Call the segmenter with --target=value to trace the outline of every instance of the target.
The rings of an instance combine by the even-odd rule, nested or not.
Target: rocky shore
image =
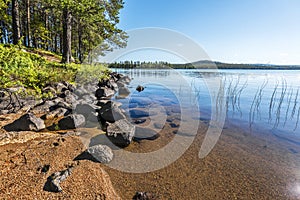
[[[108,175],[103,169],[103,164],[108,163],[113,159],[113,152],[109,143],[122,148],[126,147],[135,139],[136,128],[124,111],[120,108],[121,104],[110,99],[115,95],[119,98],[124,98],[130,94],[127,86],[131,81],[128,76],[112,72],[109,78],[96,83],[89,83],[76,86],[66,82],[56,83],[45,87],[43,92],[48,92],[52,94],[52,98],[37,100],[33,98],[20,98],[14,93],[15,89],[1,90],[0,113],[0,199],[47,199],[51,198],[60,199],[121,199],[115,191]],[[151,194],[145,192],[132,193],[133,199],[158,199]],[[94,137],[99,137],[99,135],[106,136],[103,140],[91,143]]]

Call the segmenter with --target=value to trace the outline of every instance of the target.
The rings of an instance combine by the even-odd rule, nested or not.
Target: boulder
[[[89,154],[98,162],[103,163],[109,163],[113,158],[113,153],[111,148],[105,145],[98,144],[98,145],[93,146],[88,148],[86,151]]]
[[[116,103],[110,101],[103,105],[99,111],[100,117],[104,120],[112,123],[121,119],[125,119],[126,118],[122,111],[121,110]]]
[[[31,113],[29,113],[22,116],[21,117],[10,124],[9,124],[3,127],[7,131],[39,131],[45,128],[45,124],[43,120],[42,119],[37,117]]]
[[[102,87],[98,89],[97,89],[95,93],[95,97],[99,100],[103,98],[104,97],[110,97],[114,95],[115,93],[115,91],[109,88],[106,88]]]
[[[70,177],[73,168],[71,167],[67,169],[62,171],[53,173],[52,175],[47,178],[47,181],[45,185],[44,186],[44,190],[51,192],[62,192],[62,188],[60,187],[60,183],[65,180],[69,175]]]
[[[81,114],[85,116],[87,116],[91,114],[93,111],[94,113],[97,108],[95,107],[91,104],[78,104],[75,109],[75,111],[77,114]]]
[[[79,127],[83,127],[85,124],[85,117],[83,115],[79,114],[73,114],[68,116],[67,116],[60,120],[58,123],[59,128],[62,130],[75,129]]]
[[[135,133],[135,126],[133,125],[125,119],[122,119],[115,122],[116,123],[109,124],[109,126],[107,128],[107,135],[110,140],[116,145],[121,147],[125,147],[129,145],[131,143]]]

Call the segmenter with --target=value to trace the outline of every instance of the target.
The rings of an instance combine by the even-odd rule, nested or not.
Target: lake
[[[134,98],[143,96],[149,100],[166,100],[171,103],[177,102],[182,106],[192,106],[196,98],[201,115],[203,119],[211,118],[211,112],[219,109],[226,113],[226,120],[228,120],[250,130],[255,129],[263,129],[277,134],[294,135],[298,135],[300,128],[299,120],[300,114],[300,71],[288,70],[212,70],[208,69],[190,70],[130,70],[116,69],[114,70],[130,76],[133,80],[131,83],[131,102]],[[145,91],[140,94],[134,90],[137,85],[142,85],[146,87]]]
[[[161,137],[155,140],[149,139],[147,133],[139,135],[138,141],[121,152],[115,151],[116,163],[109,166],[108,171],[117,189],[124,191],[130,185],[133,189],[123,194],[126,199],[133,190],[144,190],[153,191],[162,194],[163,199],[178,198],[198,199],[200,195],[205,199],[229,199],[236,197],[243,199],[295,199],[300,198],[300,175],[299,171],[300,161],[300,124],[299,120],[300,116],[300,71],[276,70],[215,70],[209,69],[181,70],[170,70],[112,69],[118,72],[127,75],[133,79],[128,87],[131,93],[127,96],[116,96],[115,100],[121,102],[124,109],[134,124],[157,131]],[[138,85],[145,86],[144,91],[140,92],[135,90]]]

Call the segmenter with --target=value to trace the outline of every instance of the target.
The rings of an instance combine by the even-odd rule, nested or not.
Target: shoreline
[[[55,131],[49,132],[21,132],[11,136],[17,140],[13,143],[0,144],[1,152],[9,152],[0,154],[0,161],[3,165],[1,169],[1,178],[5,184],[11,183],[17,191],[21,187],[28,187],[33,181],[37,181],[36,187],[28,190],[42,197],[64,197],[81,198],[81,195],[88,195],[88,199],[94,199],[97,195],[92,186],[97,183],[98,178],[107,183],[105,191],[98,185],[98,189],[104,192],[99,196],[109,194],[113,198],[132,199],[137,191],[144,191],[156,194],[161,199],[259,199],[298,199],[300,195],[295,188],[300,180],[300,175],[297,170],[300,160],[298,154],[300,148],[297,144],[292,145],[277,138],[272,134],[260,130],[250,133],[242,127],[228,121],[225,125],[222,133],[217,143],[208,156],[202,159],[198,157],[199,150],[203,141],[208,126],[207,122],[200,119],[198,133],[188,150],[178,159],[166,167],[155,171],[141,174],[135,173],[127,173],[113,169],[106,165],[88,160],[74,161],[74,157],[99,140],[102,133],[98,130],[90,128],[84,129],[78,129],[83,135],[71,131],[61,134]],[[159,137],[152,140],[133,141],[125,150],[138,153],[152,152],[168,144],[174,137],[177,132],[180,122],[177,118],[178,113],[174,112],[167,116],[167,123],[159,129]],[[41,187],[51,172],[59,171],[64,169],[70,164],[75,166],[75,170],[80,171],[80,175],[72,175],[61,184],[63,189],[63,193],[51,193],[43,191]],[[41,175],[37,171],[32,180],[22,181],[11,177],[28,175],[50,162],[50,171]],[[92,184],[84,182],[86,171],[92,172],[88,178]],[[15,197],[24,195],[28,197],[29,193],[18,191]],[[149,119],[137,126],[148,126]],[[0,191],[7,191],[6,185],[1,185]],[[3,123],[10,123],[17,117],[15,116]],[[34,159],[44,160],[38,164],[34,164]],[[5,175],[5,172],[11,170],[11,174]],[[80,187],[82,191],[78,192],[76,187]],[[54,156],[46,152],[55,152]],[[0,192],[0,196],[7,196]],[[27,158],[30,154],[35,156]],[[38,155],[43,151],[43,155]],[[65,154],[65,158],[60,157]],[[193,123],[192,119],[189,123]]]

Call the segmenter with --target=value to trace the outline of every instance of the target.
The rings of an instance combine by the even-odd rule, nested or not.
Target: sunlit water
[[[210,119],[212,110],[222,110],[226,112],[226,120],[244,127],[250,131],[254,129],[262,129],[267,130],[275,134],[299,136],[300,124],[300,71],[292,70],[217,70],[138,70],[130,70],[116,69],[114,70],[130,76],[133,80],[130,85],[131,94],[129,103],[132,104],[137,96],[151,101],[164,102],[165,105],[178,105],[182,107],[193,107],[197,102],[199,107],[201,115],[198,119]],[[142,85],[146,87],[144,91],[140,93],[134,90],[137,85]],[[194,111],[198,108],[196,105]]]

